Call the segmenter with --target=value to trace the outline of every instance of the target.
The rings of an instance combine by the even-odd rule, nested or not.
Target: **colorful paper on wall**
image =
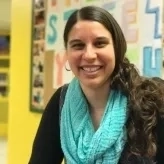
[[[114,17],[117,21],[123,31],[125,37],[128,45],[127,55],[131,62],[133,62],[138,68],[141,74],[147,76],[157,76],[162,77],[162,70],[161,72],[162,64],[162,23],[163,17],[162,19],[163,0],[117,0],[67,0],[59,1],[61,0],[56,0],[56,4],[55,8],[49,7],[47,14],[46,40],[46,50],[53,50],[57,52],[61,49],[64,49],[62,36],[65,24],[68,17],[71,12],[83,6],[91,5],[95,5],[104,8],[110,12]],[[63,81],[59,84],[62,85],[66,82],[69,82],[71,76],[67,77],[67,74],[63,73]],[[60,21],[55,21],[55,15],[60,15]],[[58,78],[56,74],[56,68],[54,65],[54,79]],[[55,88],[59,86],[54,81],[54,86]],[[49,5],[50,4],[50,0],[48,0]],[[67,15],[67,17],[64,16]],[[148,59],[151,58],[151,60]]]

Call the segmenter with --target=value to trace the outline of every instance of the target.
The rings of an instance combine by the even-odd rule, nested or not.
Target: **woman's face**
[[[78,21],[73,27],[70,32],[68,38],[67,49],[66,51],[68,59],[69,64],[71,69],[74,74],[79,80],[81,84],[88,87],[93,88],[101,87],[103,85],[108,82],[109,84],[109,78],[113,71],[115,67],[115,56],[113,42],[112,37],[110,33],[103,25],[98,22],[94,21]]]

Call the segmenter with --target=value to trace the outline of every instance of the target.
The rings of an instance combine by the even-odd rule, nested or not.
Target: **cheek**
[[[113,54],[112,56],[111,54],[110,60],[113,65],[115,65],[115,54]]]
[[[108,55],[110,62],[115,65],[115,53],[113,47],[112,47],[109,52]]]
[[[115,54],[113,50],[114,49],[108,49],[102,53],[103,55],[102,54],[102,59],[106,65],[112,65],[109,67],[113,67],[111,66],[115,65]]]
[[[107,55],[104,55],[102,59],[105,64],[106,67],[105,72],[108,72],[110,74],[114,71],[115,65],[115,55],[113,51],[110,51],[110,54],[109,52],[105,54]]]
[[[113,71],[115,67],[115,56],[114,55],[112,56],[109,58],[109,56],[107,60],[106,58],[106,64],[107,68],[106,66],[108,72],[113,72]]]
[[[112,66],[110,66],[113,70],[115,67],[115,54],[113,53],[110,57],[110,65]]]
[[[79,65],[80,61],[80,56],[76,54],[70,54],[72,55],[68,55],[68,61],[71,68],[73,68]]]

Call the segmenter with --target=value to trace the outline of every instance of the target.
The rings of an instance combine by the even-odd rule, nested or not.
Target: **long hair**
[[[127,95],[129,102],[128,100],[129,119],[127,123],[128,135],[128,140],[129,150],[130,154],[134,154],[140,156],[144,156],[153,157],[156,153],[156,141],[154,131],[155,126],[157,122],[157,115],[158,107],[161,106],[161,100],[159,100],[160,94],[159,96],[160,91],[158,86],[153,80],[149,80],[141,77],[138,72],[134,65],[129,62],[125,55],[127,50],[127,46],[125,38],[121,29],[119,25],[110,13],[103,9],[99,7],[93,6],[87,6],[75,11],[69,18],[66,24],[63,37],[64,39],[64,44],[67,49],[67,45],[69,33],[74,25],[80,20],[85,20],[96,21],[100,23],[111,33],[114,45],[115,57],[116,61],[114,70],[111,76],[111,87],[120,90]]]

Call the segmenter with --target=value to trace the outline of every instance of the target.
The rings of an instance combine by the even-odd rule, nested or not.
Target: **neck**
[[[106,105],[107,101],[110,91],[109,85],[111,84],[107,83],[105,84],[101,87],[94,89],[96,88],[89,88],[82,85],[82,89],[87,99],[90,106],[90,110],[104,110]]]

